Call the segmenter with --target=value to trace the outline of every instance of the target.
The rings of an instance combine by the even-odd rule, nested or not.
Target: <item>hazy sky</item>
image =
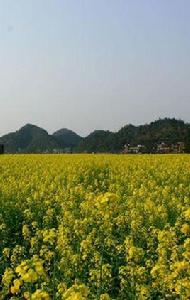
[[[0,135],[17,129],[27,123],[32,123],[47,129],[50,133],[62,127],[66,127],[74,130],[80,134],[85,135],[95,129],[105,129],[116,130],[126,123],[142,124],[164,116],[181,118],[190,122],[190,0],[0,0]]]

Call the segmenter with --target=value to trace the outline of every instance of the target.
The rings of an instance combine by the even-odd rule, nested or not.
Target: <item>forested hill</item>
[[[0,138],[0,144],[5,145],[5,151],[9,153],[36,153],[47,152],[51,153],[56,152],[73,152],[100,153],[104,152],[119,153],[123,151],[124,145],[129,144],[135,146],[140,144],[145,146],[147,152],[151,152],[156,145],[161,142],[174,143],[181,142],[185,142],[185,152],[190,152],[190,124],[183,122],[185,121],[166,118],[164,119],[160,119],[149,124],[135,126],[130,124],[123,127],[117,132],[114,132],[102,130],[97,130],[88,135],[87,137],[83,138],[74,132],[68,129],[60,129],[51,135],[45,130],[37,126],[29,124],[26,125],[17,131],[7,134]]]
[[[117,132],[104,131],[102,130],[95,131],[85,138],[82,141],[77,148],[77,152],[111,152],[116,153],[121,152],[126,144],[130,144],[134,146],[141,144],[145,146],[148,152],[152,152],[152,148],[153,149],[157,143],[164,142],[174,143],[181,142],[185,142],[185,151],[190,153],[190,124],[183,122],[185,121],[180,120],[165,118],[144,125],[136,126],[130,124],[123,127]]]
[[[78,135],[72,131],[67,129],[62,129],[58,131],[51,135],[45,130],[37,126],[31,124],[27,124],[21,128],[17,131],[7,134],[0,138],[0,144],[3,144],[5,148],[5,152],[12,153],[47,153],[72,151],[74,147],[78,145],[82,138]]]

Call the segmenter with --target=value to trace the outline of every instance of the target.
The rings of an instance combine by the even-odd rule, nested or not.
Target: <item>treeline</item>
[[[64,152],[85,153],[120,153],[124,150],[124,146],[129,144],[132,146],[143,145],[145,148],[147,153],[151,153],[160,142],[173,143],[183,142],[185,145],[185,152],[190,152],[190,124],[183,122],[185,121],[173,119],[165,118],[144,125],[136,126],[130,124],[123,127],[117,132],[114,132],[102,130],[96,130],[84,138],[78,135],[74,132],[65,128],[57,131],[51,135],[45,130],[34,125],[28,124],[17,131],[7,134],[0,138],[0,144],[3,144],[7,153],[60,153]]]
[[[190,152],[190,124],[183,122],[185,121],[173,119],[165,118],[144,125],[136,126],[130,124],[123,127],[117,132],[113,132],[100,130],[95,131],[88,136],[80,142],[80,144],[76,147],[76,151],[81,152],[110,152],[115,153],[122,152],[126,144],[130,144],[131,146],[135,146],[140,144],[146,146],[146,152],[150,153],[153,152],[157,144],[161,142],[174,143],[180,142],[184,142],[185,146],[185,152]]]

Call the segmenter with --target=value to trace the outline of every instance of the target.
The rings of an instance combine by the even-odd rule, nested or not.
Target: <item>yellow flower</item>
[[[38,300],[54,298],[61,300],[85,300],[89,299],[104,300],[110,299],[109,292],[117,289],[118,295],[114,300],[132,298],[140,300],[153,298],[182,299],[190,299],[190,205],[189,189],[190,167],[190,156],[184,155],[153,156],[149,155],[135,156],[119,155],[38,155],[0,156],[0,229],[2,257],[0,261],[2,277],[0,299],[10,298],[10,293],[14,299]],[[11,240],[11,235],[16,238]]]
[[[184,215],[187,220],[190,220],[190,208],[188,209],[184,212]]]
[[[30,231],[28,225],[23,225],[22,232],[25,239],[29,238],[30,234]]]
[[[187,224],[183,224],[181,228],[181,232],[184,234],[186,234],[186,235],[190,233],[190,226]]]
[[[31,296],[31,300],[50,300],[50,297],[47,292],[43,291],[44,290],[37,289]]]
[[[11,268],[7,268],[4,273],[3,275],[2,282],[5,286],[8,286],[13,278],[14,277],[14,273],[12,269]]]
[[[100,299],[101,300],[110,300],[110,298],[108,294],[106,292],[105,294],[101,294]]]
[[[10,253],[10,248],[4,248],[3,251],[3,255],[7,257],[9,257]]]
[[[36,272],[32,269],[29,269],[22,277],[23,281],[28,282],[36,282],[38,280],[38,276]]]
[[[13,286],[11,286],[11,293],[14,294],[18,293],[22,284],[23,284],[22,280],[19,279],[15,279],[13,282]]]
[[[31,296],[30,298],[30,293],[28,292],[24,292],[24,297],[26,300],[30,300]]]
[[[83,284],[79,285],[75,284],[73,286],[66,290],[64,294],[63,295],[63,299],[66,300],[87,300],[87,297],[89,292],[87,287]]]

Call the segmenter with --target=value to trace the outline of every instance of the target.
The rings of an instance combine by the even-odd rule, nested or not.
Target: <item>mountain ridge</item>
[[[151,152],[157,143],[164,141],[171,143],[184,142],[185,144],[185,151],[190,153],[190,124],[186,123],[182,120],[178,120],[174,118],[166,118],[162,119],[159,119],[144,125],[136,125],[128,124],[124,126],[116,132],[114,132],[107,130],[95,130],[85,137],[82,137],[70,129],[62,128],[56,131],[52,134],[49,134],[45,129],[29,123],[14,132],[9,133],[0,137],[0,144],[4,144],[6,153],[33,153],[76,152],[89,153],[93,152],[98,153],[108,152],[115,153],[121,153],[125,145],[129,144],[133,146],[140,144],[145,145],[147,153]]]

